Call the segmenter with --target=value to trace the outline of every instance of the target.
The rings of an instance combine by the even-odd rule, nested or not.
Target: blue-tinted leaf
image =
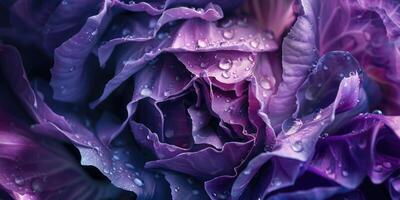
[[[239,174],[232,187],[232,198],[238,199],[248,190],[259,191],[251,194],[257,197],[263,198],[266,194],[274,190],[291,185],[293,184],[299,173],[301,163],[309,160],[314,153],[315,149],[315,145],[319,136],[327,125],[333,121],[335,116],[336,112],[342,112],[355,106],[359,97],[360,81],[356,74],[342,80],[335,100],[327,107],[321,110],[320,117],[316,118],[309,116],[302,118],[302,125],[294,124],[287,132],[283,132],[278,135],[276,143],[272,151],[259,154],[249,162],[246,168]],[[271,178],[254,188],[248,187],[251,181],[257,173],[269,160],[273,164],[279,163],[292,162],[292,164],[286,165],[279,165],[274,170],[269,172]],[[272,183],[279,178],[279,184]],[[291,166],[290,169],[282,166]],[[347,105],[353,105],[349,108]]]

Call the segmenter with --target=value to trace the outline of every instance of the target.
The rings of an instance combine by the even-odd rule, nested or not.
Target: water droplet
[[[126,36],[130,34],[130,30],[126,28],[125,27],[122,31],[122,35],[125,36]]]
[[[345,170],[344,171],[343,169],[341,173],[343,177],[347,177],[349,174],[349,172]]]
[[[142,180],[138,178],[134,178],[133,183],[134,181],[134,184],[140,187],[142,187],[144,184]]]
[[[322,118],[322,112],[323,111],[319,110],[314,117],[314,120],[318,120]]]
[[[207,66],[207,64],[202,62],[201,64],[200,62],[200,67],[202,68],[206,68]]]
[[[169,34],[165,32],[161,32],[157,34],[157,38],[160,39],[160,40],[165,38],[169,36]]]
[[[377,109],[378,110],[375,110],[371,113],[381,115],[384,113],[382,111]]]
[[[245,70],[248,71],[250,70],[250,67],[246,67]]]
[[[274,36],[272,32],[266,32],[265,34],[268,39],[274,39]]]
[[[204,12],[204,9],[202,8],[197,8],[196,11],[200,13]]]
[[[153,93],[152,92],[151,90],[147,88],[143,88],[140,92],[141,95],[144,96],[149,96]]]
[[[32,181],[32,186],[31,184],[33,192],[42,192],[43,188],[42,189],[42,184],[40,180],[36,179],[37,180]]]
[[[115,160],[119,160],[120,159],[117,155],[113,155],[112,159],[113,158]]]
[[[125,163],[125,166],[130,169],[135,169],[135,168],[132,164],[128,163]]]
[[[358,147],[362,149],[366,148],[367,144],[367,140],[363,138],[361,138],[358,144]]]
[[[321,134],[320,137],[322,139],[323,139],[329,136],[329,133],[327,132],[325,132]]]
[[[247,21],[248,21],[246,17],[244,17],[240,18],[237,22],[237,24],[240,26],[246,26],[247,25]]]
[[[303,125],[303,123],[301,119],[289,119],[285,121],[282,126],[282,129],[285,135],[288,136],[298,132],[298,131]]]
[[[282,183],[280,179],[278,178],[273,178],[271,181],[271,186],[277,187],[281,185]]]
[[[364,32],[364,36],[366,40],[370,40],[371,38],[371,36],[369,32]]]
[[[384,167],[390,169],[392,166],[391,162],[384,162],[383,165]]]
[[[323,67],[324,70],[328,70],[329,69],[327,65],[324,64]]]
[[[269,90],[273,87],[272,86],[269,80],[267,79],[263,79],[265,80],[261,80],[260,84],[262,88],[267,89],[265,90]]]
[[[273,150],[273,146],[271,145],[266,145],[263,150],[266,152],[272,151]]]
[[[232,61],[229,59],[221,59],[219,63],[218,67],[223,70],[227,70],[231,69],[232,65]]]
[[[207,45],[206,41],[205,41],[201,39],[200,38],[197,42],[197,47],[201,48],[205,48]]]
[[[325,172],[327,175],[329,177],[333,179],[337,178],[336,177],[336,175],[333,170],[334,169],[328,168],[327,168],[326,167]]]
[[[66,5],[68,5],[68,1],[66,0],[64,0],[60,3],[65,6]]]
[[[151,138],[150,135],[147,135],[146,138],[148,140],[152,139]]]
[[[69,69],[69,72],[73,72],[75,70],[75,66],[71,66]]]
[[[382,165],[378,164],[374,166],[373,170],[376,172],[382,172],[383,170],[383,169]]]
[[[172,93],[168,90],[164,91],[163,95],[166,96],[170,96],[171,94]]]
[[[228,28],[232,26],[233,25],[233,21],[230,19],[225,19],[225,18],[221,20],[220,19],[219,26],[223,28]]]
[[[175,187],[174,190],[176,192],[178,192],[180,188],[179,187]]]
[[[152,19],[149,21],[149,23],[148,27],[152,29],[156,27],[157,21],[158,20]]]
[[[253,48],[258,48],[259,44],[259,42],[255,40],[253,40],[250,42],[250,46]]]
[[[304,94],[306,99],[310,101],[313,101],[315,99],[313,90],[311,89],[313,88],[308,87],[305,92],[305,94]]]
[[[254,62],[254,58],[251,54],[250,56],[249,54],[248,59],[250,62]]]
[[[200,72],[199,76],[202,77],[207,77],[207,72],[205,71],[201,71],[203,72]]]
[[[229,40],[233,38],[234,34],[234,31],[232,30],[223,30],[222,35],[224,38]]]
[[[96,30],[92,32],[91,35],[91,36],[95,36],[97,34],[97,30]]]
[[[166,130],[165,132],[165,136],[168,138],[170,138],[174,136],[174,130]]]
[[[192,193],[194,195],[199,195],[200,192],[197,190],[193,190]]]
[[[326,168],[325,171],[326,174],[329,175],[333,173],[333,170],[330,168]]]
[[[222,77],[226,79],[230,78],[230,76],[229,72],[225,71],[224,70],[221,74]]]
[[[249,170],[245,170],[243,173],[243,174],[248,175],[252,172]]]
[[[227,195],[225,194],[218,194],[217,197],[219,199],[226,199],[227,197]]]
[[[17,185],[21,185],[26,181],[24,179],[20,177],[16,177],[14,180],[14,181]]]
[[[293,143],[292,142],[291,149],[295,152],[299,152],[303,151],[304,147],[303,149],[303,144],[301,140],[299,140],[297,141]]]

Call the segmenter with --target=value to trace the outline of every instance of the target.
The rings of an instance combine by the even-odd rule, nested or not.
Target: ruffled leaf
[[[7,65],[2,65],[2,69],[6,77],[9,77],[10,82],[15,81],[11,88],[18,96],[22,102],[28,109],[28,110],[40,124],[36,131],[41,132],[47,132],[47,135],[60,136],[65,137],[75,144],[80,152],[82,158],[81,165],[91,165],[96,167],[116,186],[136,193],[140,199],[151,199],[166,195],[165,186],[165,182],[156,178],[151,171],[145,170],[143,168],[145,157],[139,156],[140,152],[132,143],[122,143],[127,145],[120,145],[103,143],[96,135],[74,118],[67,120],[52,111],[41,98],[36,98],[36,94],[32,89],[27,79],[17,51],[9,46],[2,46],[1,51],[9,53],[14,59]],[[159,189],[160,193],[154,193],[156,187]],[[132,138],[122,140],[133,142]],[[124,135],[119,137],[125,137]]]
[[[245,169],[239,174],[232,187],[232,196],[234,199],[238,199],[243,195],[246,190],[256,190],[259,192],[252,194],[262,198],[268,193],[274,190],[291,185],[296,179],[299,173],[301,163],[309,160],[314,153],[315,149],[315,145],[319,136],[322,132],[334,119],[336,112],[342,112],[351,108],[347,107],[346,105],[350,105],[355,106],[359,97],[360,81],[357,75],[354,75],[342,80],[335,100],[327,107],[322,109],[320,117],[315,119],[315,118],[309,116],[301,119],[303,124],[302,126],[293,126],[289,132],[284,132],[278,135],[274,149],[270,152],[261,153],[251,160]],[[271,178],[264,182],[255,189],[247,188],[250,182],[255,176],[257,173],[269,160],[272,163],[292,162],[290,170],[286,167],[276,167],[269,175]],[[276,179],[280,180],[278,185],[273,183]],[[288,166],[286,165],[278,165],[279,166]]]

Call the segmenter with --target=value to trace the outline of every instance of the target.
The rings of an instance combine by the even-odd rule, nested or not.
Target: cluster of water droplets
[[[218,26],[221,37],[222,35],[221,41],[214,41],[210,42],[205,39],[198,39],[196,43],[196,48],[199,49],[211,47],[217,47],[235,45],[245,45],[250,47],[253,49],[258,50],[264,48],[269,48],[269,43],[264,41],[275,39],[271,32],[263,32],[256,35],[250,34],[241,36],[240,33],[236,33],[238,27],[242,27],[249,26],[248,21],[246,17],[243,17],[238,19],[225,19],[220,21]],[[187,43],[186,46],[191,46],[191,44]],[[180,37],[179,33],[177,37]],[[233,26],[238,26],[234,28]]]
[[[12,178],[14,182],[16,185],[21,187],[21,190],[23,190],[23,192],[29,192],[31,191],[35,193],[39,193],[43,192],[44,188],[44,185],[47,180],[47,176],[42,176],[44,177],[38,178],[26,179],[22,177],[14,175],[14,178]],[[30,186],[30,190],[28,189]],[[27,186],[29,187],[26,187]]]
[[[239,77],[238,73],[240,73],[235,70],[240,70],[240,68],[244,68],[246,72],[251,70],[251,66],[254,65],[255,60],[254,59],[254,55],[249,55],[248,57],[244,58],[234,59],[224,58],[220,58],[218,65],[218,69],[222,71],[221,72],[220,76],[225,79],[235,78],[233,79],[235,79]]]
[[[344,167],[343,166],[342,162],[338,161],[335,161],[333,165],[329,166],[326,168],[325,168],[324,172],[328,177],[332,179],[336,179],[338,174],[344,178],[349,176],[350,174],[350,172]],[[336,171],[339,171],[337,174]]]
[[[385,171],[386,170],[390,170],[393,166],[393,164],[392,163],[388,161],[384,161],[384,162],[379,163],[381,162],[379,162],[374,165],[373,170],[376,173],[381,173]]]

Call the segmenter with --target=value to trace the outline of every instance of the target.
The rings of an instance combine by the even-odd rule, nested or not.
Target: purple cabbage
[[[58,0],[54,1],[34,0],[8,0],[0,3],[0,199],[36,200],[49,199],[171,199],[175,200],[316,199],[399,199],[400,139],[400,3],[396,0],[224,0],[217,1],[159,0],[144,1],[110,0]]]

